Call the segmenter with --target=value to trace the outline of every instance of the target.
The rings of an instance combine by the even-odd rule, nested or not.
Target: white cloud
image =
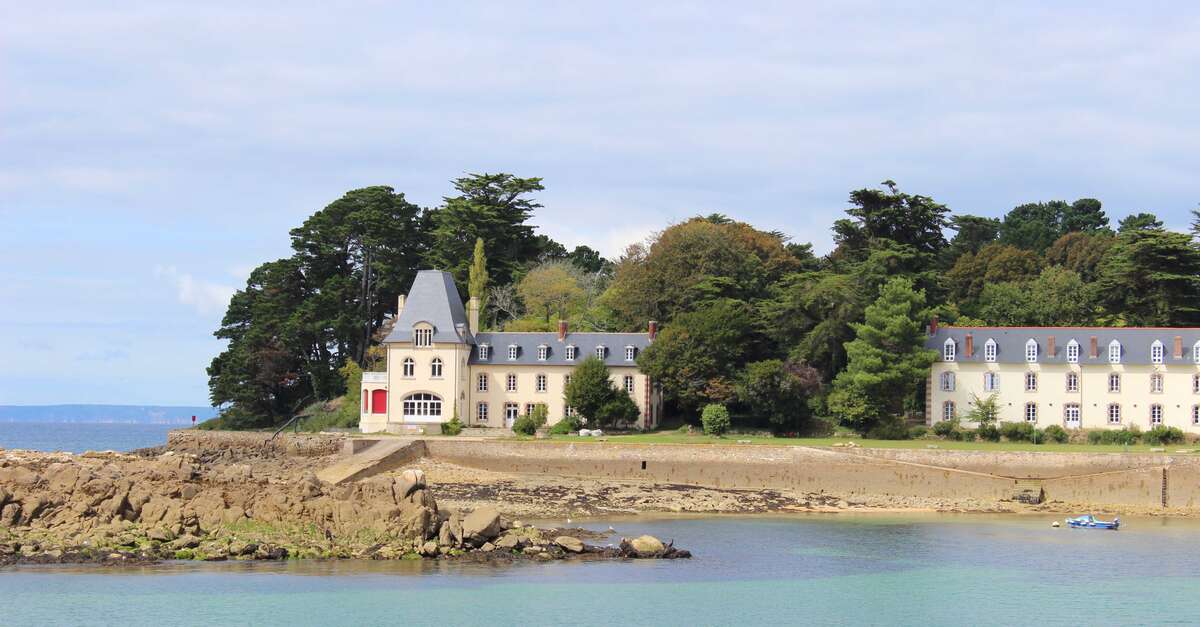
[[[228,305],[231,297],[236,291],[234,287],[195,278],[190,273],[182,273],[174,266],[155,266],[154,275],[176,288],[178,302],[192,307],[198,312],[206,315],[224,312]]]

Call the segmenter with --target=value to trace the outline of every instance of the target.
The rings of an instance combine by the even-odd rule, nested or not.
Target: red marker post
[[[192,422],[192,426],[195,427],[196,425],[196,416],[194,415],[193,414],[191,418]]]

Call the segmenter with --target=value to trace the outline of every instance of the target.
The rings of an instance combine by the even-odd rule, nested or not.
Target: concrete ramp
[[[369,441],[348,442],[350,451],[356,451],[348,457],[318,472],[317,477],[322,481],[335,484],[361,480],[371,476],[394,470],[423,457],[426,453],[424,441],[419,439],[395,438],[386,438],[368,444]]]

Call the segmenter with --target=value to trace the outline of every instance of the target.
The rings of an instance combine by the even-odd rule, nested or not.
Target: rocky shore
[[[413,468],[344,485],[331,485],[318,480],[314,471],[334,461],[335,456],[320,450],[298,451],[267,445],[251,448],[188,451],[156,450],[134,454],[104,453],[66,454],[0,450],[0,565],[19,563],[144,563],[168,560],[395,559],[531,560],[586,559],[685,558],[691,554],[649,536],[604,543],[608,536],[580,529],[536,528],[501,514],[495,505],[476,502],[470,507],[440,507],[422,469]]]

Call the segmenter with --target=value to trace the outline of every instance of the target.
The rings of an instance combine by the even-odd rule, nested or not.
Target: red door
[[[387,391],[377,389],[372,391],[372,413],[377,414],[383,414],[387,413]]]

